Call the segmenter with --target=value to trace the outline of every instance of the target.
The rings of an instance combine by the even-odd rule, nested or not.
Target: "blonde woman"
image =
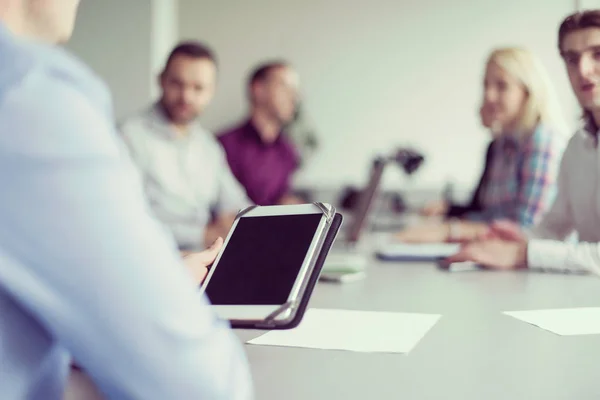
[[[557,97],[544,66],[531,52],[521,48],[501,48],[492,52],[487,60],[483,91],[483,100],[480,113],[482,123],[492,133],[492,141],[487,150],[484,171],[471,202],[466,206],[459,206],[441,202],[432,203],[423,209],[423,215],[443,215],[450,220],[443,223],[430,223],[413,227],[399,234],[401,240],[417,242],[431,242],[459,240],[470,240],[486,229],[487,223],[497,219],[509,219],[524,227],[528,227],[539,221],[540,217],[549,209],[556,195],[556,179],[562,153],[566,144],[568,129],[564,121]]]

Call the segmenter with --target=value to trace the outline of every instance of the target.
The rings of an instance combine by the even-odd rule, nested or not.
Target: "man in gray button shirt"
[[[135,161],[143,176],[146,195],[157,218],[173,233],[181,250],[198,250],[220,236],[225,236],[238,210],[250,204],[244,190],[231,173],[222,149],[212,134],[202,127],[197,119],[212,99],[215,89],[217,69],[215,57],[210,49],[198,42],[185,42],[178,45],[171,53],[159,78],[162,91],[160,100],[141,113],[125,120],[120,129]]]

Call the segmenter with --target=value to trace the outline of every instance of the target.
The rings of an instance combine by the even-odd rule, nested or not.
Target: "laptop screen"
[[[376,197],[386,163],[382,157],[375,160],[371,169],[371,174],[367,186],[360,195],[359,200],[355,208],[352,223],[350,226],[348,231],[347,242],[354,243],[358,241],[367,219],[367,217]]]

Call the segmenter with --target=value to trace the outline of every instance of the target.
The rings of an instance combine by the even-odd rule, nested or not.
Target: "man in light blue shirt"
[[[217,77],[217,64],[215,56],[211,49],[199,42],[187,41],[179,44],[172,50],[160,75],[161,96],[159,100],[144,110],[128,117],[120,125],[120,131],[143,178],[146,196],[155,215],[173,235],[180,249],[184,251],[203,249],[220,236],[226,236],[239,210],[252,205],[241,184],[237,181],[229,167],[224,151],[214,136],[201,125],[199,118],[210,103],[215,92]]]
[[[3,188],[0,200],[0,399],[61,400],[72,356],[81,365],[108,399],[244,399],[252,397],[249,371],[240,345],[230,330],[213,315],[188,271],[183,267],[174,242],[150,215],[138,177],[114,129],[109,94],[100,81],[83,65],[56,47],[41,42],[56,42],[69,37],[79,0],[0,0],[0,184]]]

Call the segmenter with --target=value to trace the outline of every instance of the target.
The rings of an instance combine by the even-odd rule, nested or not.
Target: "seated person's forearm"
[[[233,213],[227,213],[219,216],[211,223],[206,227],[205,231],[205,235],[204,246],[207,247],[211,246],[219,237],[225,239],[228,234],[230,229],[234,222],[237,214]]]
[[[590,272],[600,276],[600,243],[582,242],[576,243],[559,241],[548,239],[534,239],[529,241],[528,245],[527,256],[528,265],[530,268],[574,272]]]
[[[204,247],[207,248],[213,243],[217,240],[218,237],[223,237],[223,233],[221,228],[216,223],[215,225],[214,223],[207,226],[205,231],[204,240]]]
[[[447,223],[448,229],[448,241],[459,241],[461,242],[474,240],[485,234],[488,230],[488,224],[483,222],[479,222],[460,220],[462,221],[451,221]]]

